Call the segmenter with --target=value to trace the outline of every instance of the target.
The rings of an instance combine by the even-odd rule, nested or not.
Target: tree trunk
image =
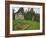
[[[34,21],[34,16],[32,16],[32,21]]]

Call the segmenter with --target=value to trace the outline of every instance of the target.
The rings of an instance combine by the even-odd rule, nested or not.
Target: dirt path
[[[21,30],[24,30],[29,27],[31,26],[29,25],[25,25],[23,29]]]

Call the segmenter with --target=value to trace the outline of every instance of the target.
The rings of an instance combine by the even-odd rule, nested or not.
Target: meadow
[[[30,20],[20,19],[15,19],[13,22],[13,30],[39,30],[40,28],[40,22]]]

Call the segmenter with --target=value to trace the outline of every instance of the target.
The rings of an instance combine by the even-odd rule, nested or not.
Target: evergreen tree
[[[33,8],[31,8],[31,12],[30,10],[32,16],[32,20],[34,20],[35,16],[35,12],[34,12]]]
[[[20,12],[24,15],[24,11],[23,7],[19,7],[21,8],[17,11]]]

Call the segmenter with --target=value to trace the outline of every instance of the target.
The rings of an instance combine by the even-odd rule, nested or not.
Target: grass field
[[[19,19],[15,19],[13,22],[13,30],[36,30],[40,29],[40,22],[29,20]]]

